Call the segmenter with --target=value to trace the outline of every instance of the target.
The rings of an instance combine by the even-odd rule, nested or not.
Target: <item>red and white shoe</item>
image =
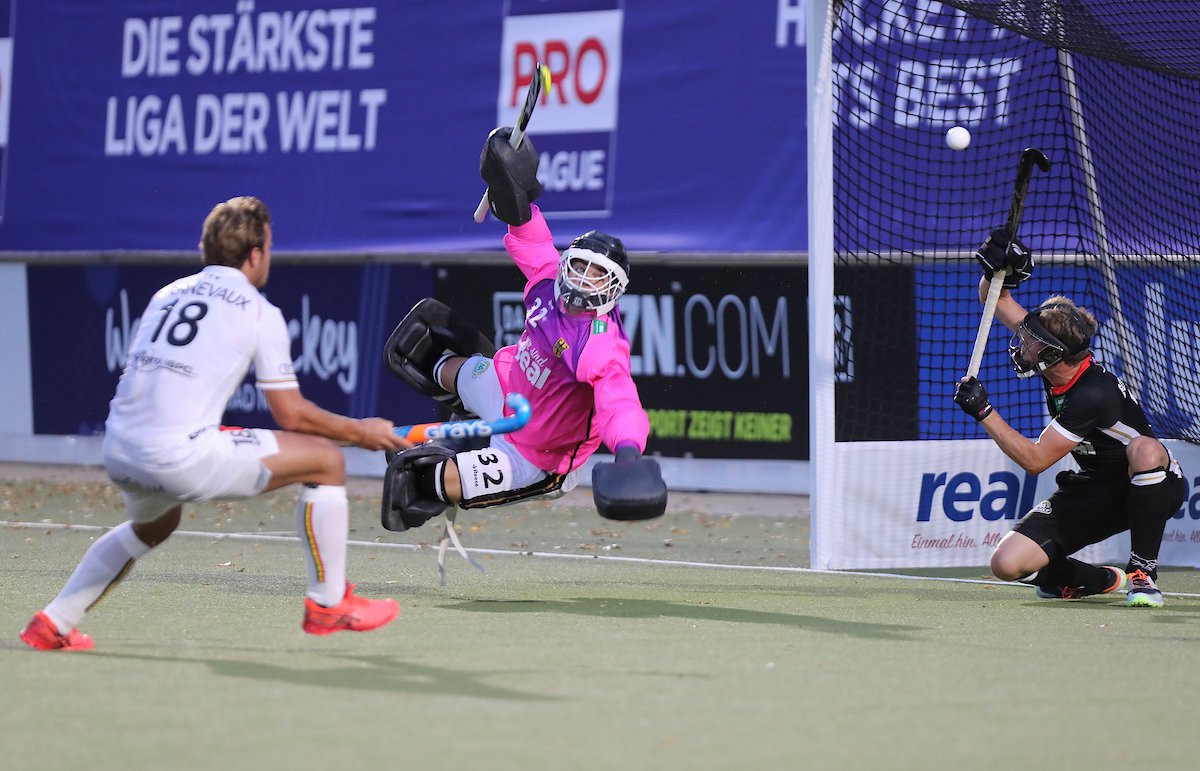
[[[89,636],[80,632],[74,628],[66,635],[61,634],[55,625],[44,612],[39,611],[19,634],[21,640],[31,647],[40,650],[57,650],[72,651],[89,650],[94,648],[94,640]]]
[[[395,599],[373,600],[352,593],[356,585],[347,582],[345,595],[338,605],[330,607],[321,606],[309,598],[305,598],[305,614],[302,626],[304,632],[315,635],[325,635],[341,631],[369,631],[382,627],[396,618],[401,610],[399,604]]]

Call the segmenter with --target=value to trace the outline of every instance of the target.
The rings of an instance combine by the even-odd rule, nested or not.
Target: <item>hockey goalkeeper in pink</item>
[[[629,285],[630,260],[621,240],[594,230],[575,239],[560,255],[535,200],[543,190],[537,180],[538,154],[528,137],[514,150],[507,141],[512,129],[500,127],[490,134],[479,161],[493,215],[510,226],[503,245],[524,276],[525,327],[517,345],[496,350],[491,342],[450,309],[430,298],[419,302],[391,334],[385,352],[390,369],[405,383],[440,400],[457,416],[500,419],[506,412],[505,395],[516,392],[528,398],[532,417],[522,430],[477,441],[474,447],[443,441],[418,446],[391,457],[384,482],[382,522],[388,529],[402,531],[422,524],[454,504],[465,509],[499,505],[535,497],[558,497],[576,486],[579,469],[602,443],[616,454],[614,463],[598,463],[593,469],[593,498],[601,515],[615,520],[638,520],[656,517],[664,513],[668,494],[656,461],[642,457],[650,427],[630,372],[630,347],[616,303]]]

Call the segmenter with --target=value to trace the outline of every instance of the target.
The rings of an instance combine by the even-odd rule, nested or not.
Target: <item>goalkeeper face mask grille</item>
[[[625,268],[606,255],[573,246],[565,251],[560,262],[558,277],[555,286],[557,297],[566,313],[574,315],[584,313],[601,315],[612,310],[627,286],[628,280]]]

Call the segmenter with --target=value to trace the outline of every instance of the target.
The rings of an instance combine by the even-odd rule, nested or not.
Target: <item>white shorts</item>
[[[467,408],[485,420],[497,420],[503,417],[504,395],[492,359],[476,354],[467,359],[459,370],[455,385],[459,396]],[[505,490],[519,490],[536,484],[553,475],[528,461],[503,435],[492,435],[488,447],[507,456],[510,477],[505,484]],[[488,470],[485,465],[480,465],[480,450],[460,454],[457,459],[460,477],[465,480],[480,477]],[[578,482],[578,472],[571,471],[560,488],[542,497],[550,498],[559,497],[574,488]],[[469,494],[468,483],[464,482],[464,494]]]
[[[145,453],[108,434],[103,445],[105,466],[110,478],[121,489],[130,519],[137,522],[153,521],[180,502],[247,498],[260,494],[269,483],[272,474],[260,459],[279,453],[279,444],[274,432],[266,429],[240,429],[222,430],[214,426],[200,430],[185,440],[186,445],[171,449],[183,452],[184,460],[164,467],[136,460]]]

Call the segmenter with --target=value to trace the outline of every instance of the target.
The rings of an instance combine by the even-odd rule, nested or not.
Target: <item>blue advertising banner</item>
[[[968,246],[963,234],[989,233],[1007,209],[1018,154],[1023,147],[1038,147],[1055,162],[1056,174],[1038,177],[1029,199],[1035,202],[1070,198],[1073,181],[1066,171],[1071,139],[1069,128],[1051,118],[1058,115],[1040,89],[1040,77],[1056,72],[1055,49],[1028,41],[943,3],[920,0],[888,0],[884,2],[856,3],[834,27],[833,87],[838,95],[834,128],[847,148],[838,155],[839,173],[852,180],[887,180],[893,187],[867,208],[855,200],[856,190],[839,190],[840,216],[855,227],[855,250],[899,250],[927,254],[943,250],[958,252]],[[965,127],[975,139],[967,152],[956,153],[946,146],[945,131],[953,126]],[[994,200],[954,194],[960,180],[970,180],[977,189],[995,188]],[[1025,233],[1036,233],[1039,208],[1035,204],[1026,212]],[[1075,236],[1077,223],[1055,221],[1056,232],[1069,228]],[[1031,237],[1035,249],[1042,245]]]
[[[535,112],[528,134],[540,153],[545,210],[574,221],[571,230],[599,227],[622,236],[631,249],[706,252],[803,251],[808,237],[803,205],[806,180],[804,10],[802,3],[629,3],[619,0],[498,0],[448,5],[410,0],[376,4],[302,0],[112,0],[0,1],[0,19],[15,7],[12,25],[0,27],[0,152],[7,153],[0,251],[191,250],[200,218],[215,202],[245,193],[265,199],[278,226],[277,252],[418,253],[496,249],[498,223],[473,224],[470,216],[484,187],[478,173],[479,150],[492,127],[513,122],[536,61],[545,62],[556,81]]]
[[[1101,286],[1085,282],[1094,267],[1044,264],[1019,290],[1030,306],[1060,292],[1063,286],[1089,287],[1072,295],[1072,299],[1098,316],[1099,328],[1091,346],[1098,361],[1120,377],[1134,372],[1140,379],[1141,406],[1160,437],[1193,436],[1200,426],[1200,405],[1179,395],[1190,393],[1200,376],[1200,325],[1186,307],[1170,302],[1172,289],[1195,274],[1194,269],[1168,265],[1126,267],[1116,273],[1116,287],[1120,293],[1121,315],[1114,313],[1112,299]],[[963,362],[970,361],[974,328],[945,329],[944,296],[916,296],[915,304],[921,391],[919,398],[919,439],[952,439],[964,423],[957,407],[949,397],[952,385],[962,376]],[[1040,396],[1030,401],[1028,393],[1041,394],[1040,378],[1019,380],[1013,371],[1007,351],[1012,335],[997,323],[989,338],[981,372],[992,401],[1015,429],[1027,436],[1037,436],[1049,420]],[[979,271],[972,265],[922,267],[917,270],[917,284],[972,288]],[[1133,361],[1124,362],[1117,334],[1123,325],[1127,337],[1139,342],[1126,351]]]
[[[351,266],[275,266],[265,293],[287,319],[296,371],[304,395],[326,409],[355,417],[380,415],[404,424],[437,419],[432,400],[417,394],[397,380],[384,365],[383,348],[387,336],[412,305],[433,292],[432,270],[428,267],[372,264]],[[191,271],[177,266],[116,265],[76,266],[30,266],[27,276],[30,320],[33,391],[33,428],[35,434],[101,434],[109,403],[126,360],[128,346],[146,304],[156,290]],[[230,425],[274,427],[264,398],[250,375],[233,395],[224,419]]]

